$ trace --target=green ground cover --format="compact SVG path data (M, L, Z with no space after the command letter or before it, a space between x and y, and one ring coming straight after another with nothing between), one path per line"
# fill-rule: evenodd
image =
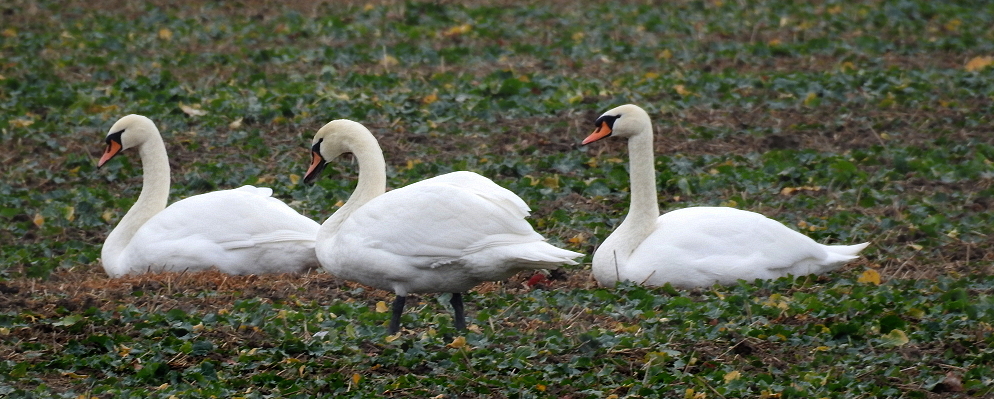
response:
M994 278L994 120L994 4L986 2L874 1L849 2L711 1L638 2L486 1L469 4L405 2L160 2L11 0L0 5L0 305L0 396L17 397L333 397L799 397L981 397L994 395ZM139 194L141 165L133 153L95 169L106 131L118 117L135 112L152 118L163 132L173 169L173 199L244 184L264 185L307 216L323 221L355 185L355 164L341 160L312 187L298 181L307 167L310 136L329 119L348 118L366 124L381 141L388 163L388 187L398 187L452 170L473 170L512 190L532 206L534 227L555 244L590 255L625 213L628 205L626 155L622 139L579 147L599 113L624 103L637 103L651 113L656 127L656 166L663 210L700 205L725 205L761 212L824 243L872 242L863 259L827 276L694 290L596 287L589 279L589 263L556 272L542 289L522 289L521 279L484 286L467 296L471 331L457 340L443 301L426 295L404 317L408 332L394 340L384 339L387 316L375 307L390 295L324 276L145 276L108 281L98 263L100 243Z

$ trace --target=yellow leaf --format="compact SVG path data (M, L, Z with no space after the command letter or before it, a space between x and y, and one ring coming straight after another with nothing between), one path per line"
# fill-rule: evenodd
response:
M803 101L804 106L816 106L819 98L817 94L813 92L809 92Z
M944 24L944 28L948 31L956 31L962 25L962 21L958 19L953 19Z
M76 209L72 206L67 206L65 209L65 216L66 220L71 222L74 221L75 217L74 213Z
M1 75L0 76L0 80L4 80L6 79L5 76Z
M670 60L673 56L672 51L668 49L664 49L659 53L657 57L663 59Z
M814 351L826 351L830 350L830 347L826 346L819 346L815 348Z
M573 34L571 37L574 41L578 41L582 40L585 36L585 33L581 31Z
M870 284L877 285L881 284L881 278L879 272L873 269L866 269L861 275L858 279L858 283L866 283Z
M457 336L459 337L455 337L451 343L446 345L448 348L459 349L464 347L467 345L465 336Z
M537 384L536 387L537 390L541 392L545 392L547 388L546 385L541 384Z
M741 377L741 373L735 370L733 370L725 375L724 378L726 384Z
M21 127L19 128L27 127L33 124L35 120L29 119L15 119L8 122L10 126L15 127Z
M906 334L902 330L894 329L887 334L882 337L886 345L893 346L902 346L906 344L910 341Z
M375 8L373 4L368 3L364 6L363 10L366 12L368 12L374 9Z
M33 219L33 223L39 228L43 226L45 221L44 217L40 214L36 214Z
M431 104L437 101L438 97L436 93L432 93L422 99L422 102L426 104Z
M163 40L171 40L173 36L172 31L166 28L161 28L158 32L158 37Z
M3 30L0 34L1 36L9 38L14 37L18 34L17 33L16 29L12 28L8 28Z
M856 69L854 64L849 61L848 61L841 63L839 69L844 72L853 71Z
M242 126L243 118L238 118L238 119L230 123L229 124L229 128L235 130L233 129L238 129Z
M542 180L542 184L546 187L554 189L558 189L560 187L558 175L550 177L543 178Z
M993 64L994 64L994 57L990 56L977 56L970 60L965 66L965 70L970 72L977 71L981 70Z
M648 72L644 74L644 77L647 79L655 79L659 77L660 76L658 73L652 72Z
M296 174L291 174L288 176L291 183L291 184L296 185L300 180L301 178L302 177Z
M275 178L271 175L258 176L256 184L268 184L272 182Z
M464 25L455 26L450 28L443 32L443 36L449 37L461 35L467 33L471 30L472 26L469 24L462 24Z
M375 309L377 313L384 313L389 311L388 307L384 301L380 301L376 303L376 309Z
M351 378L353 386L354 385L358 385L361 379L361 375L357 373L354 373Z
M693 399L695 395L694 396L695 390L692 388L688 388L685 390L684 399Z
M190 106L180 103L179 106L181 110L185 113L190 116L201 116L208 115L206 111L201 110L199 104L197 104Z
M101 217L104 221L109 223L113 217L114 216L113 212L109 210L105 210L102 214Z
M769 41L768 40L768 45L771 46L777 46L781 44L781 41L778 39L773 39Z
M826 10L826 12L832 15L838 14L842 12L842 8L840 5L836 5L832 7L831 7Z
M88 375L76 374L78 373L70 372L66 372L62 374L64 375L63 376L69 377L71 379L83 379L88 377Z
M381 60L381 63L386 67L397 65L399 64L399 60L395 57L388 54L384 54Z
M684 85L676 85L675 84L674 89L679 95L683 96L687 96L693 94L692 92L686 89Z
M386 336L385 339L384 339L386 343L390 343L400 338L402 332L398 332L395 334Z
M585 235L586 234L580 233L569 239L567 241L572 244L577 245L585 243L587 239Z
M416 165L420 164L423 162L419 159L408 159L406 165L406 169L409 170L413 169Z
M598 162L597 159L592 157L586 163L586 165L592 168L596 168L598 166Z
M909 244L909 246L913 249L917 251L921 251L923 248L923 246L922 245L914 244Z

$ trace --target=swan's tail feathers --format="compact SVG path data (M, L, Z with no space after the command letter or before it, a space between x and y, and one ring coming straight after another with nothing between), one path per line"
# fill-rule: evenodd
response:
M524 267L539 269L554 269L561 265L576 265L577 263L574 259L584 256L583 254L559 248L545 242L541 242L541 246L537 248L533 246L530 251L521 253L516 256L520 265Z
M859 257L858 254L869 245L869 241L864 243L852 245L830 245L825 247L828 254L825 260L825 272L837 269L846 263Z

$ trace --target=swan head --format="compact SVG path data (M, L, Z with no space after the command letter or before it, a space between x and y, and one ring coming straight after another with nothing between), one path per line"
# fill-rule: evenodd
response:
M637 105L631 104L627 104L612 109L606 112L596 119L594 132L584 139L582 143L584 145L612 136L628 138L641 134L647 131L651 132L651 121L646 111Z
M312 161L304 177L304 182L310 184L317 179L329 160L336 158L343 154L350 153L359 145L358 141L364 138L372 138L372 133L360 123L345 119L338 119L330 122L320 128L313 138L311 147Z
M160 135L153 122L148 118L141 115L132 114L120 118L110 129L105 139L107 147L99 161L97 166L101 167L107 162L123 150L138 146L142 144L152 137Z

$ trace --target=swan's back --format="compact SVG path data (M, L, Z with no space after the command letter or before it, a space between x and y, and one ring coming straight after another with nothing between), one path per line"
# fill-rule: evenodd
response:
M691 207L668 212L658 218L655 231L646 238L631 255L625 268L627 279L652 285L662 285L666 283L681 287L709 286L715 284L732 284L739 280L774 279L788 275L820 274L833 270L856 258L859 251L866 247L867 243L850 246L829 246L817 243L808 237L758 213L723 207Z
M331 260L324 265L332 274L369 285L398 292L463 292L483 281L502 280L525 268L553 268L560 264L576 264L570 259L582 255L557 248L545 242L524 218L529 210L519 197L482 176L469 172L455 172L422 181L382 194L362 206L344 221L331 243L321 245L331 252L320 257Z
M119 264L124 274L132 272L200 270L216 267L223 272L231 274L248 274L298 272L319 266L314 251L314 243L319 227L318 223L298 213L281 201L271 196L272 189L249 186L245 186L235 189L217 191L193 196L176 202L147 221L136 233L121 256Z

